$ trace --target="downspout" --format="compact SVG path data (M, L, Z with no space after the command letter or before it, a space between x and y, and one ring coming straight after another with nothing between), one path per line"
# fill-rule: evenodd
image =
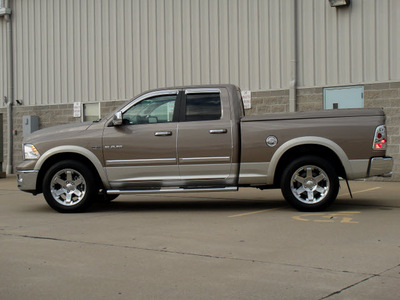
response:
M13 57L12 34L11 12L10 1L6 0L5 5L4 19L6 23L7 40L8 44L7 54L8 68L7 72L8 82L7 95L8 93L7 102L7 124L8 130L7 135L8 139L7 156L7 161L6 174L13 174L13 111L14 89L13 66Z
M290 73L289 94L289 112L295 112L297 103L296 102L297 80L297 31L296 27L297 19L297 0L292 0L292 4L290 14L290 30L291 34L290 41L290 47L291 51L290 58Z

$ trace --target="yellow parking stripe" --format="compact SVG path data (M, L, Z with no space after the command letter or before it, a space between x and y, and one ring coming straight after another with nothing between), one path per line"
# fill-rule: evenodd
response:
M283 207L278 207L264 210L251 212L247 213L240 214L229 216L229 218L239 217L244 216L256 214L265 212L275 210L282 208L284 207L282 206Z
M278 207L264 210L256 211L245 213L235 215L227 216L230 218L246 216L271 211L283 208L284 206L280 207ZM357 191L352 193L354 196L354 194L363 193L376 190L381 189L381 187L376 187L359 191ZM346 196L351 194L347 193L346 194L338 195L341 196Z
M375 190L381 189L381 187L375 187L373 188L372 188L364 190L353 192L352 191L353 196L355 194L367 192ZM349 193L345 193L347 194L338 195L341 196L347 196L351 194Z

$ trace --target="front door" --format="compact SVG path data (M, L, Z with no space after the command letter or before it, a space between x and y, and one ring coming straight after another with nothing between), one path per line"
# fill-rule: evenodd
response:
M141 97L122 109L123 124L119 126L105 127L103 137L103 151L107 175L113 189L125 189L150 186L154 187L166 185L179 180L179 172L177 162L177 123L174 116L175 104L177 99L178 91L161 91L157 94L152 93Z

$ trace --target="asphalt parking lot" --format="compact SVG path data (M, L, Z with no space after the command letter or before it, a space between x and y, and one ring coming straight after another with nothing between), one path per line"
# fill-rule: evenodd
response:
M321 213L301 213L288 206L278 190L261 191L243 188L240 192L126 196L121 196L107 206L96 206L90 213L76 214L59 214L49 208L41 195L35 196L18 191L14 176L0 181L0 299L399 299L400 288L400 183L367 182L361 181L351 182L354 199L350 198L347 188L343 185L338 199L329 210Z

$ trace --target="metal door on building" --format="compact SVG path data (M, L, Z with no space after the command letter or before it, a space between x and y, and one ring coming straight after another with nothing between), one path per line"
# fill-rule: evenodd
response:
M351 86L349 87L344 87L324 88L324 109L333 109L354 108L364 108L364 86Z

